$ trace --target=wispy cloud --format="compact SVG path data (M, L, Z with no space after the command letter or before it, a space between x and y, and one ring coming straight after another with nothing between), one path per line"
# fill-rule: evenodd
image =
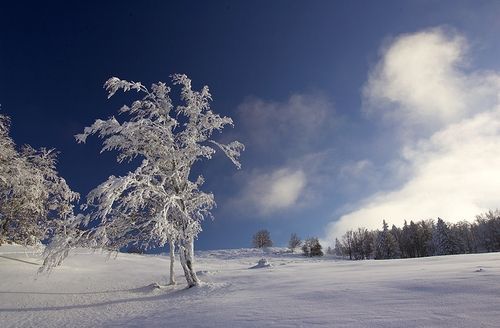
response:
M331 237L338 236L347 229L362 226L373 228L379 227L381 220L385 219L392 223L401 224L404 220L443 217L450 221L473 218L475 214L499 206L496 191L500 175L500 73L472 70L472 60L468 55L467 39L455 32L437 28L412 34L403 35L395 39L383 49L380 61L371 73L364 89L365 110L370 117L381 117L380 123L391 129L395 138L401 138L401 147L395 158L389 159L387 165L396 173L405 171L406 179L401 186L392 190L379 192L359 202L356 209L342 216L327 227L327 234Z
M349 162L342 166L339 173L340 177L347 179L355 179L359 178L364 175L368 172L372 172L374 168L373 164L370 160L364 159L359 161Z
M292 170L288 168L282 168L269 173L255 173L247 180L247 184L239 197L233 200L237 208L243 207L246 210L251 209L251 213L264 217L276 212L292 208L300 202L299 196L303 193L307 183L307 179L305 173L301 170Z
M282 160L292 154L300 154L312 152L315 148L324 143L325 138L332 133L339 120L336 116L334 107L331 99L319 92L301 93L292 94L286 101L268 101L254 97L247 98L238 108L239 121L242 127L243 139L249 147L249 151L266 152L271 152Z
M267 101L257 98L248 98L240 105L238 110L241 129L238 138L246 144L249 156L253 161L246 163L247 171L238 174L238 182L241 187L241 191L229 199L225 205L233 211L241 212L244 216L252 213L251 218L272 219L274 214L292 210L303 207L311 198L319 179L318 164L322 153L328 146L330 142L330 136L335 133L335 129L339 123L332 101L323 94L316 92L311 93L293 94L287 99L283 101Z

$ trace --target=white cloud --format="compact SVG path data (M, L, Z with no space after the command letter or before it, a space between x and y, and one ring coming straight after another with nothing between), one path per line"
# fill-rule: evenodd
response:
M257 204L266 212L286 208L296 204L298 198L306 183L305 175L303 171L290 171L286 169L282 169L274 172L269 176L260 176L253 185L255 191L257 191L256 196Z
M398 158L392 160L387 164L408 173L406 181L401 187L386 192L382 191L360 202L357 208L329 225L326 234L331 238L340 235L348 229L364 226L368 228L379 228L383 218L392 224L401 225L404 220L433 218L440 217L450 221L473 219L476 214L499 207L498 188L500 181L500 75L492 72L467 71L462 63L466 62L466 41L459 35L446 33L441 28L398 37L383 53L383 57L371 75L364 89L368 111L381 114L387 127L395 124L394 138L405 136Z
M441 217L451 221L470 219L481 212L496 208L500 205L498 198L498 187L500 180L500 112L484 113L462 123L456 124L436 134L430 139L407 151L408 160L413 166L413 174L409 181L398 190L379 193L362 202L358 209L343 216L329 226L328 235L338 236L347 230L355 227L380 228L383 218L391 224L401 225L404 220L415 220Z
M307 179L305 173L301 170L294 170L287 168L281 168L269 173L254 173L247 179L248 183L242 193L234 202L233 207L244 209L251 209L257 214L261 216L267 216L276 212L292 208L298 205L302 193L303 193L307 183Z
M384 120L399 125L402 131L422 134L426 132L434 132L450 123L459 121L483 110L485 106L491 106L491 95L498 92L493 88L490 80L497 78L489 73L483 72L467 72L468 61L467 55L468 45L463 36L437 28L413 34L407 34L397 37L382 53L382 58L371 73L363 90L364 100L364 108L367 113L376 115L380 114Z

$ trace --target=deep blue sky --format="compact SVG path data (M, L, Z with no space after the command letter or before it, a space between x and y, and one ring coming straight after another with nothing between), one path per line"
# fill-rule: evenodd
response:
M374 124L362 112L362 90L387 41L399 35L439 26L456 31L471 41L475 68L499 69L498 25L490 25L500 17L498 2L488 1L179 1L115 1L45 2L13 1L0 4L0 102L3 112L12 117L12 135L18 144L28 143L36 147L55 147L60 151L59 170L73 189L84 195L111 174L123 174L129 167L115 163L114 153L99 154L100 140L94 137L85 145L77 145L72 136L97 119L108 117L131 98L119 95L108 101L102 86L107 77L115 76L148 84L160 80L166 81L171 73L187 73L198 87L208 83L214 98L214 110L235 118L236 128L226 131L229 137L236 137L247 144L242 171L238 172L221 155L198 169L207 177L206 189L214 192L219 205L214 222L206 222L197 247L204 249L250 246L251 235L259 228L268 228L278 245L284 245L292 231L302 236L324 236L326 225L348 211L356 208L356 202L378 191L377 187L394 188L401 181L382 179L386 173L380 164L394 156L389 136L383 135L387 127ZM281 132L271 136L268 149L258 145L256 134L272 133L261 129L261 116L256 108L271 106L278 113L286 113L294 95L305 97L305 117L317 115L315 111L307 112L307 103L318 97L329 124L321 126L322 131L300 134L301 125L292 119L284 121ZM252 193L261 190L251 182L289 174L300 179L303 171L306 181L298 198L277 209L261 210L252 201ZM383 181L354 186L338 177L343 168L350 163L361 163L368 157ZM305 164L303 158L324 152L326 158L316 156ZM318 181L313 181L311 166L320 167L313 170Z

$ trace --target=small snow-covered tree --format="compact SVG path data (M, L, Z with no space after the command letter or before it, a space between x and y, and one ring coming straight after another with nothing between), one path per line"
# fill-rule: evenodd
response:
M302 241L296 233L292 233L289 242L289 247L292 252L298 247L302 244Z
M261 248L272 247L273 243L269 231L265 229L263 229L258 231L254 234L252 239L252 243L255 248Z
M313 257L314 256L323 256L322 246L320 243L318 238L314 237L305 240L302 249L305 256Z
M9 134L9 120L6 116L0 115L0 243L5 241L14 242L23 245L40 245L43 240L50 237L58 231L64 233L68 220L73 214L73 203L78 199L79 195L71 190L64 179L59 176L56 167L56 152L52 149L48 150L44 148L37 150L26 144L19 152Z
M210 211L215 206L214 195L200 190L205 178L199 176L192 181L191 171L194 164L204 159L211 159L217 146L240 169L239 156L244 147L240 142L222 143L212 140L212 134L233 123L230 117L222 117L211 110L210 103L212 99L208 87L204 87L199 91L192 90L190 79L186 75L176 74L171 77L174 85L180 85L180 104L175 106L170 96L171 89L163 82L153 84L149 90L139 82L130 82L113 77L104 84L110 98L119 90L127 91L134 90L145 95L128 106L123 106L119 112L128 115L129 119L120 123L114 116L107 120L96 120L94 124L85 128L83 133L76 136L77 142L85 142L90 135L96 134L103 139L103 151L118 150L117 160L121 162L138 158L143 161L135 170L122 177L111 176L103 183L89 193L85 208L91 212L84 225L91 227L79 236L77 242L113 251L130 244L145 248L169 244L171 253L171 283L173 278L173 247L177 245L181 264L189 287L198 285L199 281L194 268L194 240L201 230L201 222L206 216L211 217ZM51 260L48 267L61 261ZM65 252L53 251L63 257Z
M385 220L383 220L383 227L382 231L379 231L377 235L375 249L375 259L392 259L400 257L400 253L399 246L395 238L389 229L387 224Z
M334 254L339 257L344 256L344 249L341 243L338 238L335 238Z

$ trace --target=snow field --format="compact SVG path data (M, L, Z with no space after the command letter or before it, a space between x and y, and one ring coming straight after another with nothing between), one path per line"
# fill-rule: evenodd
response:
M0 327L9 327L312 327L498 327L500 320L500 253L495 253L377 261L346 261L329 258L306 258L296 254L284 253L274 254L278 249L263 251L251 249L208 251L198 252L195 267L204 283L199 287L185 289L185 282L178 261L176 269L178 286L164 286L168 280L169 256L148 256L120 253L116 259L108 259L108 255L81 249L75 252L48 276L35 276L40 258L17 246L0 246ZM266 258L271 266L253 269L261 258ZM161 284L161 289L150 285L156 282Z

